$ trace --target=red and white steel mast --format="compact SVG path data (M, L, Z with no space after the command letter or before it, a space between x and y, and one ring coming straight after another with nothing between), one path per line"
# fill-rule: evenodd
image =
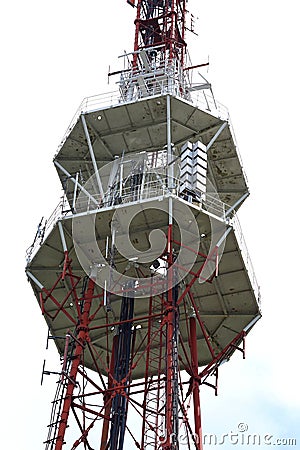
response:
M54 340L61 359L61 369L54 371L43 369L43 375L54 373L58 378L45 450L77 449L124 450L134 447L143 450L177 450L181 447L203 450L200 402L200 385L209 385L217 393L218 369L237 349L244 355L245 337L260 317L260 296L252 265L241 234L236 212L249 193L227 110L214 100L209 83L200 75L200 82L191 83L191 71L202 66L186 66L186 0L127 0L136 10L134 51L127 55L128 66L120 72L119 91L109 96L94 96L83 101L54 158L54 163L64 190L64 198L45 226L40 226L34 242L28 251L26 273L49 329L49 339Z

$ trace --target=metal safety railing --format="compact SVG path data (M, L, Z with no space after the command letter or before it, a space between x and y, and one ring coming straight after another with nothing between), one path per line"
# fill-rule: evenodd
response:
M261 299L260 288L255 275L254 269L246 243L242 230L237 214L236 213L231 217L230 223L233 227L240 251L247 269L248 276L250 281L257 300L259 305L261 305Z
M32 244L26 251L26 263L28 264L32 259L58 221L67 216L72 214L67 198L64 196L60 201L51 214L41 227L40 232L38 231Z
M81 114L96 111L100 111L103 109L116 106L123 104L132 103L146 98L169 94L176 97L180 97L181 99L206 112L213 114L223 120L229 120L229 116L228 109L223 105L215 100L212 95L202 90L189 93L189 99L185 98L181 95L180 90L177 83L170 83L170 77L165 76L157 79L148 80L145 86L152 84L151 88L144 89L137 84L131 94L125 95L124 90L113 91L84 98L73 117L59 145L55 156L57 155L77 122Z
M230 206L221 201L217 193L210 193L198 191L196 192L181 192L181 180L176 178L172 178L172 188L168 188L163 176L155 178L157 179L143 180L141 183L134 186L128 185L123 186L121 193L119 186L114 189L108 189L103 198L98 194L81 192L77 199L76 206L76 213L89 212L96 210L118 205L144 201L169 195L173 195L194 204L210 214L222 220L226 220L226 213L230 208ZM150 172L151 176L154 173Z
M91 193L90 196L83 192L79 195L75 206L75 210L72 211L65 196L59 203L43 226L41 235L37 235L33 243L28 249L26 253L26 260L27 264L31 261L34 256L57 222L63 218L68 217L80 213L98 211L105 208L112 208L118 205L127 205L152 199L163 197L167 195L172 195L191 203L214 216L229 223L233 226L240 251L244 261L251 284L259 305L261 304L260 295L260 289L255 274L254 269L238 217L234 210L233 210L228 218L226 214L230 207L219 199L217 194L198 192L197 195L193 195L180 192L180 179L173 178L172 189L168 189L162 178L149 180L135 187L129 186L122 187L122 196L119 195L118 190L108 190L103 198L98 194Z
M107 190L103 199L99 194L82 192L78 195L74 210L71 208L65 195L60 201L50 216L44 223L41 233L37 236L33 243L26 251L26 260L28 264L51 231L57 222L63 218L72 216L74 214L97 211L106 208L116 207L116 205L127 205L131 203L141 202L152 199L163 197L167 195L172 195L185 200L191 203L212 215L224 221L226 212L231 207L220 201L217 194L204 193L198 192L198 194L192 196L180 192L180 179L173 178L172 189L169 189L161 176L156 179L148 180L134 187L130 186L122 186L121 196L119 190Z

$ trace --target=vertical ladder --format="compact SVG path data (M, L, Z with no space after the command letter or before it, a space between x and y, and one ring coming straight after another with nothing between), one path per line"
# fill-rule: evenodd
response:
M159 445L159 439L164 433L164 407L165 403L164 386L165 380L164 365L165 330L161 320L156 317L148 321L148 337L146 357L146 367L145 380L144 399L143 403L144 407L144 413L143 421L144 427L142 439L142 449L157 449ZM156 314L162 313L163 303L161 297L150 297L149 304L149 316Z
M57 433L58 429L61 419L61 414L63 406L63 403L66 393L68 377L70 371L73 351L74 351L74 341L70 342L70 337L67 333L66 339L62 371L60 375L59 379L57 383L57 387L54 400L52 402L52 407L51 412L50 423L48 426L48 432L46 441L44 441L45 446L45 450L53 450L55 447L57 439Z

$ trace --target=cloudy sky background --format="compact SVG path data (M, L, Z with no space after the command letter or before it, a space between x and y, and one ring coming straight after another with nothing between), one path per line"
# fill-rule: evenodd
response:
M207 387L202 389L203 432L216 434L236 432L239 422L248 424L248 433L271 434L276 438L296 438L300 446L299 331L299 213L299 84L300 74L299 53L298 10L296 1L271 0L244 2L237 0L189 0L188 7L200 19L196 25L200 38L189 37L189 47L194 65L210 60L209 72L204 74L212 83L216 98L228 107L252 193L241 209L240 219L261 289L264 315L247 339L247 357L244 362L239 353L220 369L219 397ZM43 448L55 386L55 377L47 377L41 389L40 382L43 360L47 357L47 369L56 368L56 352L45 350L47 329L24 273L26 248L32 243L37 226L42 216L48 217L60 199L61 191L52 159L59 143L83 97L116 89L113 84L107 85L108 66L117 67L117 58L124 50L132 51L134 11L123 0L45 1L6 2L1 14L1 112L2 193L1 322L0 331L2 360L1 365L2 415L0 446L6 449L30 450Z

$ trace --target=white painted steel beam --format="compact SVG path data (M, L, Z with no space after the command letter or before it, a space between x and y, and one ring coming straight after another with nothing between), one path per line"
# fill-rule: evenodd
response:
M76 174L74 190L73 197L72 208L74 212L75 210L75 209L77 193L78 184L79 172L76 173Z
M56 161L54 161L54 163L75 185L79 186L83 193L88 196L88 197L92 202L98 206L99 204L99 202L82 186L77 180L77 184L76 181L76 179L59 163Z
M69 251L68 250L66 243L66 242L63 229L61 221L59 221L58 224L59 231L62 244L63 250L65 252Z
M173 159L172 145L171 126L171 100L170 95L167 95L167 151L168 183L168 189L172 189L173 187L174 171L174 167L171 163Z
M216 248L217 247L219 248L226 238L233 228L232 226L229 226L227 230L224 233L216 244Z
M261 314L258 314L258 315L254 317L252 321L242 330L247 333L248 330L252 327L253 327L256 322L262 317Z
M26 272L27 276L41 289L45 288L44 287L31 272L27 271Z
M84 131L88 145L89 150L93 166L99 190L99 192L102 198L104 197L104 193L102 185L100 178L99 171L96 161L91 141L86 122L84 115L82 113L81 118L81 119Z
M218 130L210 141L207 145L207 152L213 144L217 139L228 124L227 122L224 122Z
M246 199L250 194L249 192L248 192L243 195L226 211L225 216L226 217L228 217L230 213Z

